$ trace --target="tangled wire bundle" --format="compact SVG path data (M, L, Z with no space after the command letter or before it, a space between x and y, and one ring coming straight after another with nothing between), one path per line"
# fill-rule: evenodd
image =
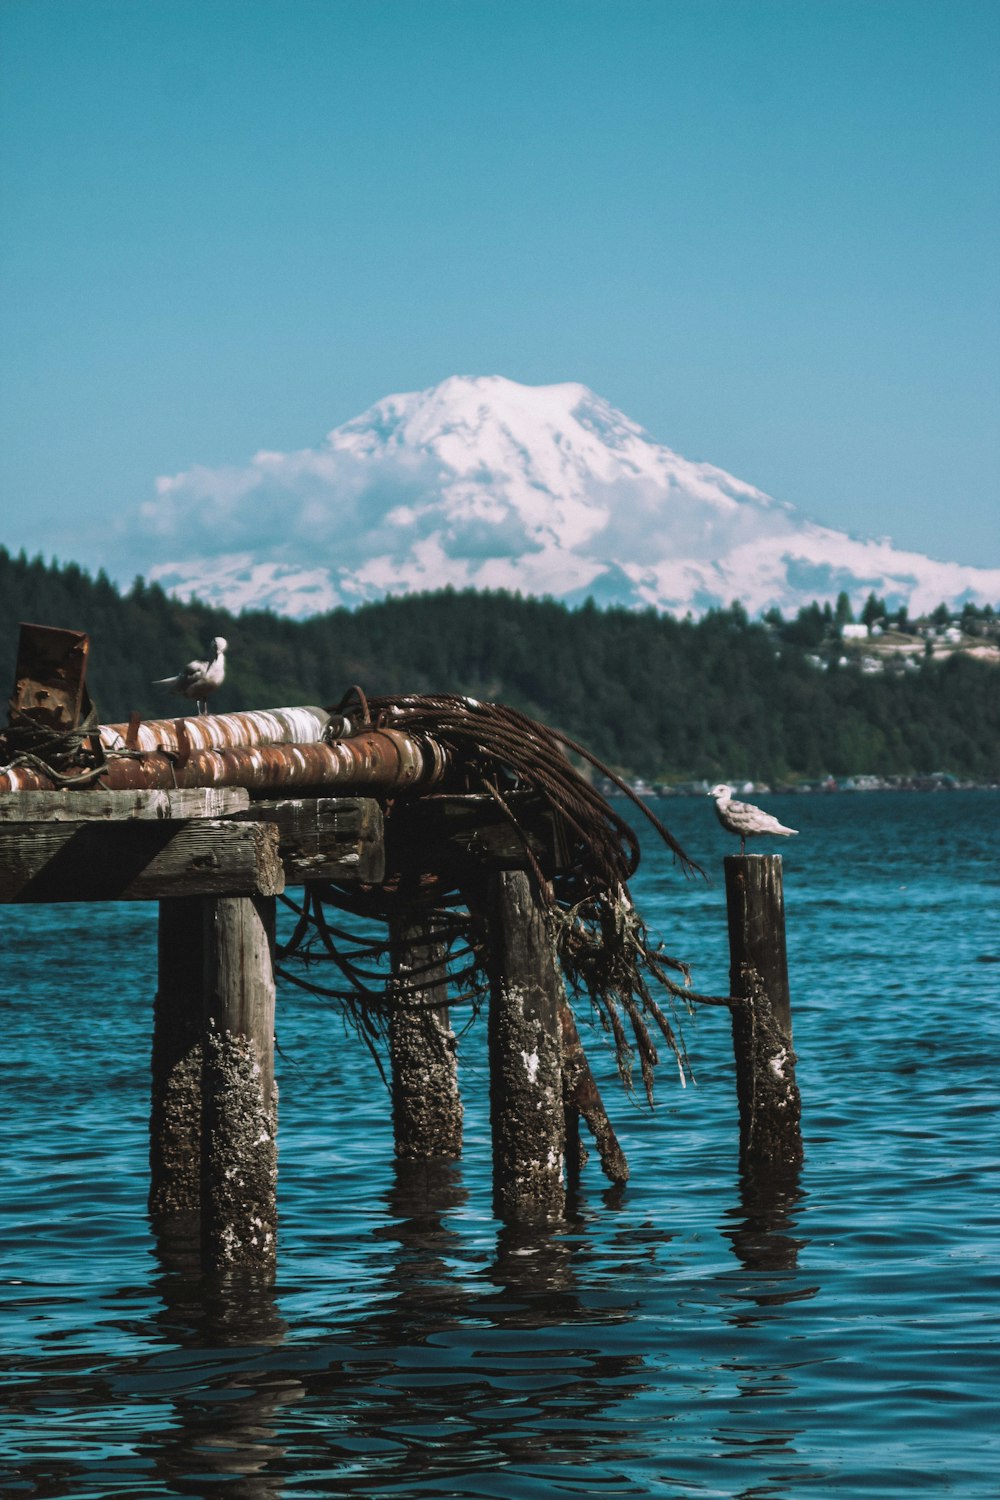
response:
M646 805L613 771L575 741L510 707L454 695L367 698L353 687L334 712L354 730L386 727L429 738L448 749L461 790L489 795L522 838L525 859L547 913L553 944L571 995L588 998L602 1026L612 1036L621 1079L630 1090L636 1056L647 1098L652 1101L653 1071L659 1057L654 1036L665 1040L684 1080L688 1065L681 1037L651 991L662 990L671 1013L679 1000L689 1012L694 1002L721 1003L691 990L688 967L652 939L629 894L628 883L640 860L637 834L570 761L573 755L597 769L639 808L686 873L703 873ZM450 884L433 869L433 850L420 850L421 868L390 876L385 885L360 892L331 885L313 888L298 912L295 934L281 951L282 960L326 958L340 973L336 986L321 986L299 972L282 970L295 983L342 1002L359 1030L370 1042L383 1033L388 1012L383 972L378 971L390 944L384 937L353 938L325 915L326 905L389 924L422 907L424 919L449 946L452 986L476 1007L488 988L488 936L477 891L460 882ZM543 799L558 825L568 854L554 874L544 872L520 823L511 794L528 791ZM409 976L414 1004L427 1003L419 972ZM407 1004L406 985L393 984L391 1004Z
M106 759L98 737L99 724L97 711L85 694L84 715L80 724L69 730L54 729L20 710L12 700L8 705L8 724L0 733L0 771L22 766L38 771L59 787L75 787L87 785L97 779L106 768Z

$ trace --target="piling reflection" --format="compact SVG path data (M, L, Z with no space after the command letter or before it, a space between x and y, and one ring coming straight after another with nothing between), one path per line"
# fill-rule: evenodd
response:
M460 1316L466 1300L450 1268L449 1261L461 1252L460 1238L447 1219L466 1204L468 1196L458 1162L448 1159L396 1160L393 1164L394 1181L384 1200L390 1218L372 1233L375 1240L391 1243L395 1251L382 1283L394 1296L364 1323L366 1332L375 1332L380 1342L405 1344L424 1338L433 1327L452 1326Z
M308 1390L299 1417L298 1451L302 1453L302 1431L323 1431L324 1441L311 1446L311 1458L334 1492L376 1494L429 1479L444 1483L461 1472L462 1494L481 1495L474 1478L516 1465L525 1468L595 1463L594 1432L621 1457L631 1451L629 1428L609 1415L643 1388L644 1359L633 1351L609 1354L606 1325L630 1323L631 1310L610 1298L597 1315L580 1294L575 1264L584 1237L577 1223L497 1231L494 1257L482 1265L469 1264L468 1224L455 1222L468 1200L458 1164L396 1162L394 1184L383 1201L390 1217L372 1233L373 1242L393 1249L388 1267L380 1257L380 1275L366 1313L340 1326L302 1379Z
M637 1289L684 1270L683 1246L667 1262L663 1250L672 1237L653 1222L624 1221L610 1234L605 1203L589 1216L582 1198L577 1213L551 1226L495 1226L491 1250L483 1241L484 1220L470 1232L470 1204L460 1162L396 1162L374 1224L356 1248L357 1293L347 1317L330 1314L325 1332L290 1345L272 1287L207 1281L200 1274L194 1237L160 1234L157 1326L172 1350L168 1359L147 1361L144 1377L167 1389L175 1382L174 1415L150 1451L161 1482L171 1493L279 1500L291 1470L333 1493L368 1495L450 1482L458 1473L469 1497L489 1493L486 1475L508 1469L553 1481L586 1463L596 1491L625 1463L641 1463L648 1452L644 1402L663 1384L663 1352L636 1323ZM723 1284L727 1323L750 1331L782 1304L813 1293L802 1286L797 1264L805 1240L796 1231L802 1193L797 1173L764 1180L747 1176L721 1226L739 1263ZM799 1433L786 1417L796 1403L796 1372L751 1334L746 1347L720 1363L737 1388L714 1438L727 1456L794 1459Z
M574 1265L576 1245L566 1229L549 1226L502 1226L497 1234L495 1259L487 1273L498 1294L481 1299L481 1311L500 1327L529 1329L551 1327L579 1315L580 1309Z
M752 1466L758 1476L755 1483L739 1491L741 1498L767 1494L775 1500L794 1500L780 1473L796 1460L804 1425L789 1415L800 1409L798 1363L782 1355L783 1336L773 1325L777 1309L814 1297L819 1286L802 1281L799 1257L809 1240L796 1232L804 1195L800 1164L784 1163L764 1169L744 1170L739 1181L739 1201L727 1211L720 1227L746 1274L727 1282L728 1323L747 1334L746 1348L741 1341L737 1356L721 1365L735 1380L736 1398L729 1407L729 1420L718 1425L714 1437L727 1457Z
M800 1251L808 1241L794 1234L797 1221L797 1206L805 1196L801 1184L801 1167L797 1164L782 1164L767 1171L744 1171L740 1178L739 1203L727 1211L720 1230L731 1242L735 1254L748 1271L769 1273L796 1270Z
M276 1472L286 1450L274 1439L279 1408L302 1394L300 1383L275 1369L274 1352L283 1345L288 1329L277 1308L273 1285L267 1275L250 1271L222 1277L201 1274L197 1218L189 1217L155 1225L155 1243L161 1270L152 1287L161 1304L153 1323L170 1349L169 1356L154 1355L143 1361L142 1378L147 1384L157 1379L174 1403L174 1419L164 1428L151 1452L157 1473L171 1493L201 1497L207 1492L247 1500L278 1500L284 1487ZM189 1359L178 1359L176 1350L189 1351Z

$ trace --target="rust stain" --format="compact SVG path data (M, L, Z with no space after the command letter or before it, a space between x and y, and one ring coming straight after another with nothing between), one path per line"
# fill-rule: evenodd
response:
M183 759L183 737L175 732L175 748L117 756L110 750L108 764L94 785L113 790L184 787L241 786L253 790L271 790L289 787L335 787L344 792L422 790L441 784L451 764L446 750L423 735L419 739L395 730L370 730L332 744L320 743L235 746L207 749L196 748L194 731L205 718L181 721L191 734L191 752ZM13 767L0 774L0 791L52 790L55 783L38 771L28 767ZM86 797L85 787L77 794Z

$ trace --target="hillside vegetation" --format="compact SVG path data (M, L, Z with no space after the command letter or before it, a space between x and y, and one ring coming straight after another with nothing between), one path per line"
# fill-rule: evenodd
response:
M791 621L750 622L739 604L695 620L586 605L574 611L559 603L504 594L445 591L384 601L296 622L259 612L235 616L199 603L183 604L139 580L123 595L100 573L95 579L79 568L12 556L0 547L0 694L12 684L19 621L84 630L91 636L90 690L103 722L122 721L134 709L149 717L172 716L182 705L151 682L204 655L213 634L230 641L228 678L212 704L219 710L336 702L353 682L372 694L458 692L509 703L566 731L616 768L651 779L737 778L771 782L828 775L910 775L940 770L979 780L1000 780L1000 678L997 667L959 652L942 661L926 655L916 669L872 675L839 654L829 609Z

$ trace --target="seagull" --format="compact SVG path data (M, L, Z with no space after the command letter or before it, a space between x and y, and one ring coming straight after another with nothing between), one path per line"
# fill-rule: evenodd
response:
M726 830L739 836L741 840L741 855L745 853L745 841L748 836L763 835L777 835L786 836L795 835L798 831L782 825L774 816L750 804L732 800L731 788L725 784L718 784L707 794L715 798L715 809L719 821Z
M212 642L213 655L209 661L192 661L176 676L164 679L155 680L154 685L163 685L183 697L196 700L199 714L207 713L207 697L223 683L225 671L224 655L227 648L227 641L221 637L215 637Z

